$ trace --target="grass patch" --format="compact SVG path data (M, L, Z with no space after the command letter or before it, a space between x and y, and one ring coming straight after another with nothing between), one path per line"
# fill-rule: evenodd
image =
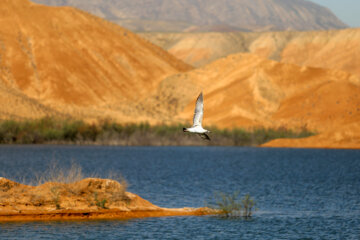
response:
M278 128L262 128L244 129L240 128L228 129L219 129L215 127L208 127L211 132L210 136L213 141L207 142L203 141L197 136L191 134L183 133L182 129L185 125L160 125L152 126L147 123L129 124L120 124L107 120L100 121L96 124L92 123L88 123L78 120L67 119L63 120L50 118L41 118L43 119L21 121L7 120L0 121L0 144L84 144L119 145L146 145L153 146L176 145L201 145L246 146L256 146L278 138L302 138L314 135L314 133L305 128L297 130L293 130L282 127Z
M56 161L52 161L44 172L40 173L35 173L35 179L29 184L32 185L37 186L43 184L47 182L62 183L67 183L65 184L77 182L85 178L85 176L83 175L81 166L74 163L72 163L70 167L66 168L67 167L61 167Z
M19 197L25 199L27 206L44 207L52 207L57 210L65 208L70 209L74 207L87 208L95 207L99 209L107 209L111 207L127 206L131 201L126 192L128 184L119 174L109 173L106 178L99 178L93 173L91 177L85 178L81 167L74 163L69 167L61 167L56 162L52 162L47 169L39 173L34 173L34 177L29 181L19 181L28 186L16 188L10 185L7 188L6 184L0 186L0 205L6 203L10 192L14 199ZM9 179L16 177L16 176L7 177L3 172L2 176Z

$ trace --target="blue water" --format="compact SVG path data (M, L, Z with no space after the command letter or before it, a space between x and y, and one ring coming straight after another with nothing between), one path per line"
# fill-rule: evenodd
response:
M129 182L129 190L157 205L164 207L200 207L205 205L216 191L229 192L240 191L242 195L249 193L256 201L259 209L251 220L237 219L227 219L216 217L176 217L137 219L126 221L67 221L43 222L0 223L0 239L222 239L360 239L360 150L283 149L216 147L87 147L65 146L0 146L0 171L14 180L18 176L23 180L30 180L34 177L33 173L45 170L51 162L56 161L62 165L69 166L74 162L82 166L85 175L94 173L105 178L111 172L118 172Z

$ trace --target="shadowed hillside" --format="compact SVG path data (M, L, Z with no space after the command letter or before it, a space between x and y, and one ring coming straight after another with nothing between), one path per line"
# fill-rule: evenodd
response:
M0 4L1 13L0 18L0 54L1 58L0 67L2 91L9 93L16 92L27 95L21 99L25 105L34 105L34 100L39 101L37 109L46 109L40 106L45 105L49 108L75 116L92 118L109 116L121 120L129 120L132 116L140 116L137 112L128 107L127 101L135 102L145 97L154 90L161 79L175 73L191 69L191 67L176 59L158 47L153 45L127 30L87 13L68 7L51 7L34 4L27 0L2 0ZM30 109L21 108L15 112L23 111L19 116L30 116L37 115ZM1 110L9 116L13 114L10 110ZM10 107L15 108L23 103Z
M226 31L242 30L248 31L293 30L337 29L347 27L328 9L308 1L300 0L200 0L151 0L147 1L139 0L104 0L100 1L92 0L34 0L34 2L58 6L73 6L84 10L117 23L134 31L158 31L162 32L199 31Z

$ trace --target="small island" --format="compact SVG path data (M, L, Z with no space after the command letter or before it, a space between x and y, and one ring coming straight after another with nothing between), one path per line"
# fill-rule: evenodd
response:
M11 221L58 220L116 219L125 219L149 217L180 216L192 215L197 216L212 214L213 211L207 208L162 208L155 205L135 194L126 191L126 185L112 179L87 178L71 183L49 182L36 186L25 185L0 177L0 221L6 222Z

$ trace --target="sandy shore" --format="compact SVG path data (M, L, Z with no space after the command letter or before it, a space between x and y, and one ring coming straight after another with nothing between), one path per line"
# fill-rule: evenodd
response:
M135 218L158 217L181 216L198 216L209 215L210 213L207 208L202 208L194 209L190 208L174 209L167 209L163 209L155 210L139 210L125 211L113 209L107 209L95 211L67 210L41 211L22 211L17 213L11 212L0 212L0 222L28 221L38 221L61 220L99 220L103 219L116 220L122 220Z

